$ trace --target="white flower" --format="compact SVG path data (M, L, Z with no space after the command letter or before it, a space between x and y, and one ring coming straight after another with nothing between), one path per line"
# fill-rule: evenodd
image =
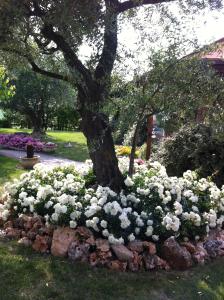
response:
M154 241L158 241L159 239L159 235L152 235L153 242Z
M130 187L134 185L134 183L130 177L128 176L125 180L124 182L127 187Z
M109 237L109 231L106 229L105 228L102 232L103 236L105 237Z
M74 221L70 221L70 228L76 228L77 227L77 223Z
M179 215L182 214L183 210L182 206L179 202L175 201L174 204L175 211L175 215Z
M100 222L101 227L106 228L107 228L107 221L103 220Z
M146 231L145 234L147 237L152 236L153 231L153 227L152 226L148 226Z
M128 239L130 242L135 240L135 237L133 233L129 235L128 238Z

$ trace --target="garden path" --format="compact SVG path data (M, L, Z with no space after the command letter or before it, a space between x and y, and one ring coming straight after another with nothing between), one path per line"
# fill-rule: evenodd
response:
M70 164L75 164L78 169L79 169L85 166L85 163L71 160L69 159L55 156L46 154L44 153L38 153L38 154L40 157L40 162L44 164L55 166L57 165ZM24 151L10 150L4 149L0 149L0 155L16 159L18 159L18 161L21 157L25 157L26 156L26 152Z

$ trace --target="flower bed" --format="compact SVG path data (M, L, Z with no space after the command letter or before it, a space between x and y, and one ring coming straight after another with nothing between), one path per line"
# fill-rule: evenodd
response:
M65 226L69 232L76 232L77 228L86 228L91 234L86 240L91 238L92 242L100 239L102 243L106 243L119 260L119 251L128 253L126 250L130 250L126 246L140 241L144 244L142 249L156 244L158 250L168 248L162 256L172 265L167 254L172 247L183 254L183 262L187 256L189 261L183 266L192 266L191 254L187 249L189 240L194 242L193 248L200 249L199 245L208 235L211 229L221 230L224 219L224 189L219 190L215 184L205 179L198 179L196 173L188 171L181 178L167 176L165 168L158 163L142 164L135 163L135 173L132 179L127 176L128 160L124 158L119 161L120 167L125 177L126 188L118 194L106 187L99 186L95 189L90 187L94 180L91 167L80 174L75 170L74 166L70 166L51 168L46 168L37 165L34 170L21 176L20 180L5 186L5 201L0 207L0 217L4 220L20 218L24 215L39 216L44 220L45 226ZM217 250L220 254L223 245L218 243ZM133 260L134 256L129 252L129 259ZM184 247L177 243L185 243ZM170 255L176 251L172 250ZM155 257L161 263L159 259Z
M25 134L0 134L0 147L8 149L17 150L25 150L27 144L31 144L34 146L34 150L37 152L48 151L50 148L50 153L56 149L56 144L52 143L48 143L42 142L38 139L34 138L33 137L29 135L24 133Z

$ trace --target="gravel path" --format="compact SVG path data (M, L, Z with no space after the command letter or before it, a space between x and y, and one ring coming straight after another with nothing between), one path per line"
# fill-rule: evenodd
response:
M51 165L55 165L71 164L75 164L78 169L79 167L79 169L85 166L85 163L71 160L69 159L58 157L42 153L38 153L38 154L40 157L40 162L44 164ZM23 151L10 150L4 149L0 149L0 155L12 158L18 159L18 161L21 157L25 157L27 152Z

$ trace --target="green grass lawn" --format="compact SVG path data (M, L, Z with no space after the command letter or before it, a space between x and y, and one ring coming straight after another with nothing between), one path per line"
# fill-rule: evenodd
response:
M127 299L138 300L198 300L196 299L210 300L215 299L220 300L224 299L224 259L219 259L205 266L194 268L187 272L153 272L127 273L119 273L104 269L92 269L87 264L73 263L66 259L59 259L51 256L43 255L34 252L30 249L19 246L14 242L8 242L0 241L0 299L3 300L64 300L102 300L109 299L123 300Z
M21 169L19 167L18 161L14 159L1 156L0 157L0 193L2 188L2 187L5 182L10 181L14 178L18 177L25 171Z
M81 132L77 132L57 131L48 131L47 133L46 140L54 142L58 144L58 147L56 151L53 155L59 156L78 161L85 161L89 156L88 157L88 152L86 144L86 140L84 136ZM31 130L23 129L10 129L0 128L0 134L3 133L7 133L26 132L30 134ZM66 148L65 149L64 144L69 142L72 144L73 148Z

